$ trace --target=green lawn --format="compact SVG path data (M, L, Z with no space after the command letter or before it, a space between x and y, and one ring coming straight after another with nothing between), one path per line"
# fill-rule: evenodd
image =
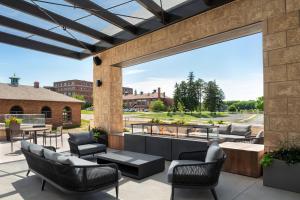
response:
M81 110L81 114L93 114L93 111L83 110Z
M166 112L125 112L123 113L126 117L126 115L134 115L135 118L139 118L156 119L168 121L174 121L183 120L187 122L194 121L192 120L197 120L200 118L207 118L207 122L210 118L224 117L228 115L228 113L226 112L218 112L215 114L213 114L209 112L203 112L202 111L201 116L199 112L187 113L181 113L183 114L178 113L174 113L174 114ZM89 111L83 110L82 109L81 114L93 114L93 111Z
M179 113L173 114L165 112L126 112L128 113L124 113L124 115L135 115L136 118L148 118L150 119L155 118L155 119L171 121L183 120L187 122L201 118L208 118L208 120L212 117L223 117L227 116L227 113L223 112L219 112L214 115L209 112L203 112L202 111L201 116L199 112L181 114Z

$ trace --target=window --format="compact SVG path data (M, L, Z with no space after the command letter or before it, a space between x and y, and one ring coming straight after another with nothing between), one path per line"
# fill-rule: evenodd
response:
M22 107L18 106L13 106L10 110L10 114L23 114L24 113Z
M52 118L52 114L51 110L48 106L44 106L41 111L42 112L40 113L45 115L45 118Z
M70 107L66 106L63 110L63 115L62 113L63 117L63 123L68 123L72 121L72 112Z

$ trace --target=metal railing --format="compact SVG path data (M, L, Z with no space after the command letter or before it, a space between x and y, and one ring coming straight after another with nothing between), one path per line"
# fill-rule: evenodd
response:
M0 115L0 124L5 124L5 120L10 119L8 118L14 117L21 120L21 124L24 125L45 125L45 115L43 114L4 114Z

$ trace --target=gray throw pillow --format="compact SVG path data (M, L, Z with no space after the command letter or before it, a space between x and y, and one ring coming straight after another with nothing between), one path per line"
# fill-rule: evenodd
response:
M231 128L231 134L234 135L247 136L251 134L251 125L243 125L233 124Z
M30 142L26 141L27 140L22 140L21 143L21 148L27 151L29 151Z
M94 142L93 134L89 132L85 133L69 133L70 139L72 142L78 145L80 145L89 144Z
M222 158L223 154L223 150L222 150L217 142L213 142L209 147L206 155L205 162L212 162Z
M256 138L259 138L264 137L264 131L260 131L256 136Z
M89 161L73 156L69 156L68 159L71 165L76 166L86 166L95 165L95 166L99 164Z
M230 133L231 125L231 124L227 125L220 125L218 129L219 130L219 134L229 134Z
M29 146L29 148L30 152L39 156L43 156L43 149L45 149L41 146L36 144L32 144L32 142Z
M49 160L62 164L71 164L71 162L69 160L69 156L61 155L63 154L52 151L48 149L44 149L44 157Z

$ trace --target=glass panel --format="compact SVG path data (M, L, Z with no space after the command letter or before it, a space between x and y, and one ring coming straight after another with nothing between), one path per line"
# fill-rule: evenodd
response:
M119 28L118 27L103 20L93 15L86 18L77 21L79 22L94 29L102 32L106 34L111 36L123 30Z
M162 7L164 10L168 10L177 6L181 4L192 0L152 0L156 3L157 3L160 7L162 3Z
M111 8L120 6L127 3L132 2L132 0L91 0L95 3L96 3L102 7L106 9L111 9Z
M70 4L63 0L52 0L48 2L54 3L52 4L43 2L39 2L35 1L35 4L39 5L40 7L56 13L57 14L73 20L77 19L84 16L88 15L89 13L81 9L72 7L68 7L68 6L72 6L74 5ZM28 2L32 4L32 1L30 0L25 0ZM65 5L67 6L64 6Z
M35 17L24 13L7 7L0 5L0 15L2 15L13 19L27 23L32 25L37 26L41 28L48 29L52 27L53 27L53 23L51 23L41 19Z
M37 35L30 37L30 39L44 43L48 44L53 45L67 49L80 52L81 51L84 49L77 47L76 47L63 43L53 40L49 39L39 36L35 36Z
M153 17L153 14L147 10L138 3L134 1L132 1L130 2L125 4L111 9L109 10L113 13L116 14L127 21L133 24L137 24L144 21L145 20L150 18Z
M18 30L6 27L0 25L0 31L3 32L11 34L18 36L23 37L25 38L29 36L31 34L25 33L27 32L18 31Z
M95 43L100 41L96 39L95 39L84 34L79 33L79 32L74 31L70 29L67 30L75 37L75 38L84 42L91 43L89 44L93 44ZM52 30L51 31L68 37L72 37L69 34L60 27L58 27Z

